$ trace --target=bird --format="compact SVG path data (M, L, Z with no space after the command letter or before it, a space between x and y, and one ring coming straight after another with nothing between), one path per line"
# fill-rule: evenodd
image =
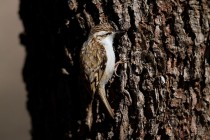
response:
M90 31L87 41L85 41L80 52L80 63L81 75L85 84L85 85L88 90L90 99L86 108L87 113L86 118L86 125L91 129L93 121L92 104L94 100L94 94L98 94L106 108L110 116L110 117L114 119L114 112L109 103L106 96L105 86L111 78L115 69L115 55L113 47L113 41L116 35L117 34L121 33L121 31L117 31L108 23L103 23L93 27Z

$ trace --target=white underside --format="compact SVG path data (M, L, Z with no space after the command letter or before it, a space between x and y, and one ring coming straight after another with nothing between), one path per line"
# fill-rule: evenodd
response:
M113 48L113 35L111 35L107 37L101 41L102 45L104 46L106 51L107 61L104 75L103 75L101 80L101 84L106 84L108 81L112 76L114 71L115 63L115 56Z

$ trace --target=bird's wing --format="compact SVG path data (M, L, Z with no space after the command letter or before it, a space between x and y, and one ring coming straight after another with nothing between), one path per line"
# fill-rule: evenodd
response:
M80 60L82 75L87 83L91 89L90 89L93 93L94 94L98 85L99 82L105 70L107 59L105 49L103 46L94 40L90 40L92 41L88 43L90 44L84 43L84 44L80 54ZM92 45L93 44L95 45Z

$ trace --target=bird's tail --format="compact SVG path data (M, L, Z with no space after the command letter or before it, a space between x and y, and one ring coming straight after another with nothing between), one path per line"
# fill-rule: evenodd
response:
M107 110L111 117L114 119L114 113L108 101L106 96L105 89L104 87L100 87L99 85L98 89L98 93Z

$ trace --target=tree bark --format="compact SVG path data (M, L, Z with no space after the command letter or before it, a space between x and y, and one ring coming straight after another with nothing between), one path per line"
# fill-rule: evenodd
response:
M28 99L27 106L31 117L32 127L31 134L33 140L99 139L189 139L210 139L210 47L210 35L209 31L210 13L210 3L206 0L189 0L187 1L181 0L76 0L20 0L20 16L23 22L24 28L24 32L20 35L21 43L26 47L26 58L23 70L23 75L28 93ZM118 66L115 74L106 86L106 90L109 101L115 113L115 120L110 119L106 110L96 94L93 106L93 126L90 133L85 125L85 110L87 102L87 93L81 83L79 63L79 53L84 41L86 41L91 27L106 21L110 22L119 29L127 31L125 35L115 41L114 45L117 61L123 61ZM131 96L132 102L128 101L127 94Z

